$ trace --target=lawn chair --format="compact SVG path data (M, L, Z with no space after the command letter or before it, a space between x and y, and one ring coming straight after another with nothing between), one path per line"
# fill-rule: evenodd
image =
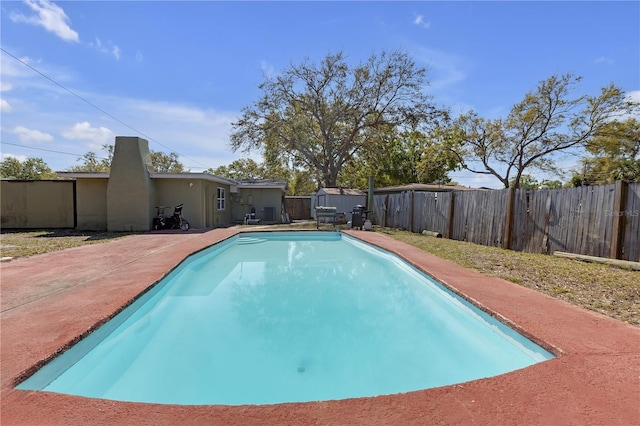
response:
M244 224L247 225L254 225L259 224L260 220L260 219L256 217L256 212L255 207L251 207L250 212L245 215Z

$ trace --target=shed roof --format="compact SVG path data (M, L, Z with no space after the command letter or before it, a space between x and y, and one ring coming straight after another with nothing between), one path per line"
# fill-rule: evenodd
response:
M318 194L323 193L327 195L338 195L359 196L363 196L367 194L362 191L357 189L345 188L322 188L317 192Z

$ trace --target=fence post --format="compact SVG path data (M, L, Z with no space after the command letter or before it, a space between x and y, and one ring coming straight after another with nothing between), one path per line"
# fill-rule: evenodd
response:
M409 231L413 233L414 232L414 192L412 189L410 192L410 206L409 227Z
M624 212L626 207L626 202L628 190L628 184L624 181L616 181L612 210L609 212L605 211L605 214L613 214L612 232L609 257L613 259L620 259L622 255L623 240L625 224L625 216Z
M452 239L453 232L454 226L454 218L455 210L454 212L455 200L455 196L456 192L451 190L450 195L450 202L448 220L447 238Z
M371 213L370 214L372 222L373 224L375 221L375 217L374 210L375 212L374 193L374 177L369 175L368 182L367 207L367 211L368 209Z
M384 227L388 227L388 220L389 200L389 194L386 194L385 197L385 202L384 217L384 221L383 225Z
M510 249L511 245L511 239L513 223L513 219L515 196L515 188L509 187L508 189L506 206L505 225L505 231L503 243L503 249Z

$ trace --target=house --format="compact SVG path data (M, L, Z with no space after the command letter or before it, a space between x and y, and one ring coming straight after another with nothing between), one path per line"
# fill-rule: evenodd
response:
M260 224L272 224L276 223L289 222L286 215L285 204L285 194L286 182L281 180L263 179L244 179L236 182L237 192L232 194L232 222L239 223L243 221L247 214L251 214L253 207L256 217Z
M110 173L92 173L58 172L59 177L75 180L76 202L76 228L83 230L146 231L151 229L153 219L157 214L156 206L169 206L164 215L170 215L176 205L183 204L183 214L193 228L199 229L227 226L240 222L253 209L262 223L279 223L283 214L286 183L281 181L257 181L249 182L232 180L205 173L156 173L151 171L150 155L147 141L137 137L117 137Z

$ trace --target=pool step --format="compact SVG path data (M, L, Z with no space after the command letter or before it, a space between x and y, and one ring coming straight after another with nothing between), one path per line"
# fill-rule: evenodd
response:
M239 245L245 245L262 243L268 241L265 238L249 237L242 236L238 238L237 243Z

